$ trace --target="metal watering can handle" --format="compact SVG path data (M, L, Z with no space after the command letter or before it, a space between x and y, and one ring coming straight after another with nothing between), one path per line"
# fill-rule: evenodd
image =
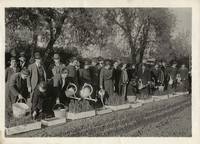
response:
M74 86L75 90L74 94L75 93L77 92L77 86L73 83L69 83L67 87L68 90L69 88L69 86Z
M93 92L93 88L91 84L85 83L83 87L83 88L87 86L91 88L90 94L89 94L90 96Z

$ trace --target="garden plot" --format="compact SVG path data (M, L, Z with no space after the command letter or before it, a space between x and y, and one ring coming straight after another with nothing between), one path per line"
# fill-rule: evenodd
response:
M133 102L129 104L131 108L136 108L142 106L143 104L139 102Z
M83 100L79 101L75 100L71 100L71 101L69 105L69 110L66 115L66 118L69 119L73 120L76 119L80 119L90 117L95 116L95 114L96 114L94 109L87 100Z
M177 92L173 94L170 94L169 97L170 98L181 96L186 95L189 93L187 92Z
M31 116L29 115L31 114L28 115L21 118L13 118L15 117L10 118L9 123L10 124L6 126L6 135L11 135L25 132L33 130L40 129L41 127L41 122L35 121L37 120L32 120Z
M27 132L32 130L36 130L41 128L41 122L35 122L33 123L25 124L12 127L8 128L6 128L6 135L11 135L20 133Z
M42 125L47 126L51 126L55 125L62 124L66 123L66 118L60 118L52 117L54 118L50 118L42 120L41 121Z
M144 104L153 102L154 100L152 97L150 98L144 99L140 99L136 101L143 104Z
M99 115L110 113L113 111L109 108L103 107L105 108L102 108L96 109L96 114Z
M123 110L126 109L130 108L130 106L128 102L124 100L126 99L125 98L121 96L116 95L112 95L114 96L109 97L109 101L108 104L110 105L105 107L109 108L113 111Z
M162 95L160 96L152 96L153 100L156 101L165 100L169 98L169 95Z

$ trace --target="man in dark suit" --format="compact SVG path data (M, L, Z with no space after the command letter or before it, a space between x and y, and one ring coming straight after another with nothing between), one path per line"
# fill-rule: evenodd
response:
M46 78L46 72L41 62L41 56L39 52L36 52L34 56L35 60L35 62L28 67L28 68L30 72L30 77L28 79L28 88L29 92L33 92L38 84L43 81L44 81L48 80Z
M85 83L92 84L91 74L89 68L89 61L85 61L84 64L84 66L81 70L80 68L79 75L80 85L83 86L84 84Z
M154 67L151 71L151 80L153 80L154 81L156 86L159 86L163 84L164 80L164 75L160 68L159 69L159 65L156 63Z
M113 79L115 91L118 95L120 94L119 91L120 93L119 87L119 83L121 75L121 70L120 70L118 61L115 61L113 65Z
M27 79L30 74L30 71L28 69L24 68L21 72L13 74L11 77L10 81L6 83L6 89L5 94L6 98L6 120L10 120L9 119L12 115L12 104L16 102L19 99L27 99L29 92L28 94L27 83Z
M70 59L70 62L67 67L68 73L68 77L70 81L71 82L76 84L77 86L78 77L77 79L77 74L75 66L76 66L78 61L76 61L78 60L74 57Z
M113 82L113 68L111 68L111 64L109 60L106 60L105 62L105 66L101 69L100 74L100 87L101 89L105 89L105 90L108 94L109 98L111 96L113 96L114 87Z
M97 59L92 59L92 63L90 67L91 78L92 80L92 85L94 86L94 90L95 96L96 94L99 89L99 73L100 73L98 68L97 65Z
M176 78L178 70L177 69L177 63L175 62L173 62L171 67L169 69L169 75L173 82L172 87L172 89L176 90L177 85L177 81Z
M142 83L142 86L146 86L144 88L140 89L140 83L139 85L139 89L142 95L142 97L149 96L150 92L150 83L151 79L149 67L148 69L147 67L144 62L143 64L142 62L140 69L139 67L138 74L137 73L139 81L140 82Z
M141 79L143 84L145 85L149 83L150 81L150 71L148 67L147 69L147 66L143 63L139 69L138 71L138 75L137 73L139 79Z
M59 83L59 88L60 92L59 97L60 102L66 105L68 105L70 101L66 96L65 93L67 87L69 83L69 80L67 76L68 76L68 71L66 67L64 67L61 71L61 73Z

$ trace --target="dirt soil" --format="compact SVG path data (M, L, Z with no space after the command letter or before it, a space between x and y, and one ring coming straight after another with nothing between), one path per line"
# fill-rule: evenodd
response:
M96 116L89 118L77 120L69 121L66 124L49 127L43 128L39 130L31 131L11 136L9 137L72 137L77 136L75 137L85 136L89 137L94 136L98 137L99 136L104 137L117 136L121 136L125 137L129 136L138 137L158 137L162 136L167 137L190 137L192 129L191 128L191 97L187 95L188 96L182 96L152 103L149 103L135 109L131 109L119 111L103 115Z

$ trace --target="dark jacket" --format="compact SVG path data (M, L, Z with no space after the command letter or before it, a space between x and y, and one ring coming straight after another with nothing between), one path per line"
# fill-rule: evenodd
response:
M169 69L169 74L170 76L173 80L174 82L176 80L177 70L177 68L171 67Z
M97 85L98 87L99 83L99 70L97 66L91 66L90 69L91 77L93 85Z
M187 68L182 69L181 67L178 72L180 75L182 80L184 80L188 79L188 74L189 72Z
M47 93L45 92L41 92L40 93L39 88L38 85L33 93L31 103L32 101L32 106L31 111L33 112L34 111L38 112L42 110L43 110L45 99L47 99Z
M85 84L84 83L92 84L91 74L89 69L80 69L79 72L79 81L81 86Z
M111 69L102 68L100 72L100 86L104 86L104 82L108 80L112 80L113 78L113 69L109 68Z
M164 74L159 67L158 69L153 68L151 71L151 80L155 82L156 85L161 84L164 82Z
M21 74L19 73L15 73L17 74L13 74L10 79L10 81L6 83L6 99L10 99L8 100L12 103L15 103L18 95L21 94L25 99L27 98L29 93L28 94L27 84L27 80L23 80L21 77Z
M151 80L150 71L148 68L145 68L143 72L142 68L139 68L138 72L137 76L138 74L138 78L142 80L143 84L147 84L147 82Z
M135 69L131 69L133 68L127 70L128 74L129 81L131 81L133 78L133 80L137 79L137 70Z

